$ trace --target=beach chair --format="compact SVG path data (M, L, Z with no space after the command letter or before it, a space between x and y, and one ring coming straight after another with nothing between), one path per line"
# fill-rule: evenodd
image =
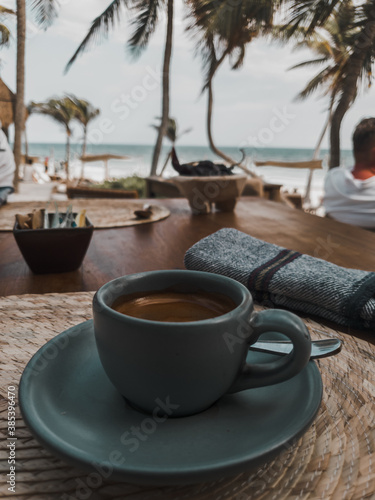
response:
M265 160L261 161L254 161L255 166L260 167L267 166L271 166L285 168L308 169L309 171L304 195L299 196L295 194L290 195L286 194L284 196L298 208L302 208L306 211L314 211L317 207L313 208L311 204L311 190L312 178L314 171L318 169L322 169L322 160L314 160L294 162L290 162L274 160Z

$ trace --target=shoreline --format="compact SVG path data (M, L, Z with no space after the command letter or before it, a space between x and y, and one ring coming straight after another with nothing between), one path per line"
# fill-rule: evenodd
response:
M249 155L249 151L255 152L255 148L247 148L248 157L244 164L258 176L266 182L283 185L284 191L304 193L307 183L308 171L304 169L291 169L276 167L254 167L253 160L271 159L283 161L300 161L311 159L312 150L300 148L259 148L256 155ZM124 145L118 144L106 145L95 145L95 151L88 151L98 153L127 154L127 159L117 159L108 161L109 178L117 178L133 176L148 177L150 172L151 156L153 146L147 145ZM32 165L32 169L42 180L45 172L44 161L48 157L48 174L64 174L62 167L65 148L65 144L43 143L29 143L29 155L40 158ZM179 153L180 162L198 161L196 159L210 159L218 163L222 161L206 146L181 146L177 145L176 148ZM36 196L48 199L52 196L52 187L33 188L33 183L28 183L23 186L20 193L16 195L10 195L9 200L15 199L31 200ZM324 169L314 171L311 192L313 205L317 206L323 194L324 177L327 169L323 160ZM105 178L105 170L103 161L86 163L84 169L84 177L100 184ZM81 174L82 165L77 152L73 152L70 164L70 175L72 179L79 178ZM159 174L171 145L167 142L162 149L157 173ZM164 177L170 177L177 174L169 162L163 174ZM343 165L351 163L351 152L343 150ZM222 147L223 151L231 155L238 154L239 150L235 148ZM31 181L31 168L25 179ZM64 195L54 193L54 198L60 199ZM320 158L324 158L325 150L321 150ZM74 143L76 147L80 149L81 145ZM243 171L237 168L238 173Z

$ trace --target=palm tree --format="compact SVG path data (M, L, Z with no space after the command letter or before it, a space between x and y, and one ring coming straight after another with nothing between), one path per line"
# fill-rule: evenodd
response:
M135 28L129 40L129 46L134 56L139 56L143 49L147 46L150 39L155 30L162 6L166 3L167 17L167 24L162 75L162 105L161 122L154 149L150 175L155 175L162 145L163 138L168 124L169 112L169 107L170 65L172 48L174 4L173 0L113 0L103 12L103 13L93 20L89 31L68 63L66 69L68 70L79 55L86 50L93 41L97 40L100 35L107 35L109 31L121 17L121 11L124 6L136 12L136 17L132 20L132 24Z
M88 126L90 122L100 114L100 109L94 107L91 103L84 99L80 99L73 95L67 95L75 109L75 119L80 122L83 128L83 140L81 156L84 156L86 152L87 140L87 136Z
M209 144L213 152L231 164L235 161L218 149L214 143L212 133L213 93L213 80L217 71L227 57L231 59L231 69L237 69L241 67L244 61L247 44L260 34L269 31L272 25L274 13L281 4L281 0L244 0L233 3L225 2L219 3L215 0L190 0L192 24L188 27L198 39L197 47L201 53L206 74L203 90L207 91L208 98L207 115L207 131Z
M66 96L60 99L58 98L52 98L45 102L39 103L33 103L33 112L49 116L54 120L63 126L66 132L67 139L66 140L66 145L65 166L67 179L69 179L70 142L70 139L72 134L71 123L76 116L76 110L72 103L71 99Z
M311 0L292 0L290 12L286 19L289 34L293 35L298 29L306 27L308 35L317 27L322 27L332 15L339 16L341 10L352 9L352 17L351 26L346 26L350 42L347 48L348 53L345 61L337 74L338 78L336 85L338 90L332 105L332 114L330 124L330 154L329 167L333 168L340 165L340 133L342 121L346 113L355 99L362 79L368 74L370 79L375 56L375 0L366 0L352 4L347 0L318 0L312 3ZM355 31L350 34L350 28Z
M343 73L354 38L357 34L357 30L354 25L354 11L352 2L348 1L339 11L333 12L322 28L317 29L310 33L303 27L294 30L293 38L297 38L296 49L309 48L316 54L316 58L297 64L288 69L296 69L308 66L324 66L305 86L303 90L296 96L296 100L303 100L307 98L313 93L321 89L324 96L329 95L329 103L327 117L315 148L313 159L317 158L323 140L332 118L332 112L338 96L339 96ZM279 26L273 31L273 35L276 39L289 42L291 37L288 33L288 27ZM371 80L371 72L367 77Z
M17 0L17 47L16 80L16 95L14 124L15 128L14 137L14 153L16 168L14 179L14 186L16 190L19 182L19 169L21 161L22 136L25 124L25 108L24 104L25 82L25 55L26 33L26 5L25 0ZM57 8L58 4L57 0L33 0L31 5L39 25L45 28L49 26L57 14Z
M165 133L165 137L171 142L173 146L175 145L176 141L184 135L190 132L192 129L190 126L189 128L182 130L184 131L179 132L178 127L179 129L176 119L170 117L168 118L167 127ZM151 126L157 130L161 129L160 128L160 124L158 125L152 124ZM160 116L158 119L161 120Z
M25 156L27 159L29 151L28 147L27 128L27 119L34 113L35 109L35 103L31 102L26 106L26 116L24 130L24 138Z
M322 28L315 30L312 34L308 34L306 29L300 28L295 32L295 36L299 39L296 45L296 49L308 47L318 56L315 58L298 64L289 69L294 69L309 66L324 65L323 69L308 82L303 90L298 94L297 99L305 99L317 90L322 89L324 95L329 95L328 117L321 134L315 152L318 152L322 141L332 119L332 112L340 93L345 68L350 54L350 50L354 43L355 39L358 35L358 29L355 24L355 10L352 2L348 1L339 11L333 12ZM372 73L371 64L365 66L362 70L362 79L367 79L368 83L368 89L371 85Z
M24 129L25 117L24 99L25 79L25 51L26 29L26 9L25 0L17 0L17 51L16 74L16 94L14 120L15 129L14 136L14 153L16 168L14 179L14 187L17 192L19 178L19 168L21 161L22 135Z
M172 143L172 147L174 147L177 140L181 137L187 133L189 133L192 129L191 127L183 130L184 131L179 132L177 122L174 118L169 117L165 133L165 137ZM159 174L161 177L165 169L171 156L171 152L169 152L167 156L166 160ZM151 126L157 130L160 130L160 125L154 125Z

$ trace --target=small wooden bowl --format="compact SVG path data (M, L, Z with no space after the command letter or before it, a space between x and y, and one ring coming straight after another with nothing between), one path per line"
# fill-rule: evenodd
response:
M204 176L200 177L196 176L178 176L171 178L180 191L181 194L188 199L193 214L206 214L211 212L214 204L217 210L226 212L230 212L234 210L237 200L241 195L246 183L247 177L245 174L234 174L236 175L218 176Z
M94 227L89 219L86 217L86 227L66 228L30 229L20 229L16 220L13 230L14 237L23 256L30 269L36 274L57 273L73 271L79 268L82 263L90 242L93 232ZM54 214L48 214L51 223ZM78 214L74 213L74 217Z

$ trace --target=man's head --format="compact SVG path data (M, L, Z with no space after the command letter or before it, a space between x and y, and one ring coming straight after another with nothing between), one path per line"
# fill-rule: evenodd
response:
M375 164L375 118L368 118L362 120L357 126L354 131L353 136L353 145L354 155L356 162L367 164Z

